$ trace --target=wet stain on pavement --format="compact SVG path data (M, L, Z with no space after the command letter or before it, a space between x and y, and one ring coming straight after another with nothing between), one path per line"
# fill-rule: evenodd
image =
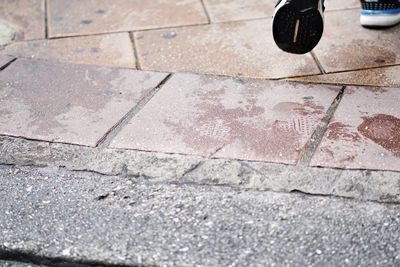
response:
M89 19L84 19L86 20L81 20L80 23L82 25L88 25L92 23L93 21Z
M357 128L360 133L365 137L371 140L377 144L392 152L395 156L400 157L400 119L394 116L385 114L379 114L369 117L363 117L363 121Z
M227 87L217 90L196 92L196 97L199 101L195 104L197 113L189 119L177 121L164 120L164 124L173 130L177 135L181 136L183 142L194 151L200 151L211 154L210 148L227 148L239 142L242 146L247 148L247 152L259 158L271 157L276 158L295 159L302 148L303 136L312 134L316 119L323 112L324 108L308 100L302 103L290 102L283 102L275 105L272 111L267 111L264 107L257 105L258 94L257 90L248 90L240 93L239 101L235 103L225 104ZM289 117L283 120L279 119L268 119L264 116L270 112L288 113Z
M348 128L351 127L340 122L335 122L331 124L330 125L327 132L327 138L331 140L337 141L338 140L346 140L354 142L359 142L361 138L361 136L357 133L353 132Z
M299 115L304 116L314 115L319 114L323 114L324 112L324 107L319 105L316 105L313 101L305 99L304 103L290 102L283 102L276 105L275 105L273 109L278 111L289 112L293 112Z

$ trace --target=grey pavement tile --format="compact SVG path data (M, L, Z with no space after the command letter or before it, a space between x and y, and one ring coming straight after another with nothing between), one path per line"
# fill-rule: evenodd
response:
M0 0L0 29L2 24L4 24L15 31L15 35L13 38L17 40L24 40L41 39L45 38L45 23L44 4L44 0Z
M300 152L338 93L340 88L335 86L307 85L296 83L254 80L243 80L211 76L203 76L191 74L175 74L162 88L157 94L131 121L117 136L111 143L111 147L200 155L205 156L213 155L217 157L278 162L293 164L297 162Z
M333 73L321 75L310 76L295 78L289 80L311 83L324 83L333 84L356 85L381 86L386 87L400 87L400 66L390 66L388 67L381 67L377 68L354 71L350 71L337 73Z
M202 24L208 22L207 17L199 0L157 0L145 1L115 0L111 1L103 0L81 1L83 0L49 0L49 33L50 37L81 35L138 30L166 27L170 27L186 25Z
M136 71L125 69L110 68L35 60L19 59L0 73L0 86L2 90L0 96L0 134L18 136L35 139L78 144L90 146L95 146L106 133L111 128L153 88L164 78L167 74Z
M281 266L398 266L400 262L398 252L400 248L400 205L388 205L344 199L249 190L233 190L229 187L159 184L155 184L130 177L111 177L85 173L68 172L58 169L32 170L28 168L16 168L1 166L0 174L0 249L30 253L38 256L62 258L70 262L97 260L105 264L124 264L130 266Z
M275 1L255 0L204 0L205 5L210 16L212 22L234 21L236 20L251 19L271 17L274 11Z
M366 87L348 87L340 105L339 106L315 155L312 161L312 166L319 166L358 169L387 170L400 171L400 111L399 107L400 95L400 88Z
M57 60L74 63L89 64L118 67L136 68L135 58L131 41L128 33L117 33L113 34L90 36L41 40L22 42L17 42L9 45L2 50L0 50L0 54L4 54L15 55L21 57L25 57Z
M386 29L368 29L361 26L359 20L359 10L345 10L326 13L324 34L320 42L314 50L317 57L326 71L331 72L350 70L355 70L383 66L400 64L400 47L399 43L400 25Z
M277 78L315 74L319 75L320 71L310 54L304 55L294 55L282 52L274 43L271 31L271 19L262 19L264 20L234 22L160 30L140 32L135 33L135 41L137 46L138 56L142 68L148 70L160 70L176 72L189 72L258 78Z
M326 11L333 11L338 10L351 9L360 8L361 6L360 1L358 0L327 0L325 1Z
M2 68L14 59L16 57L14 57L7 55L0 55L0 69Z
M272 17L274 13L274 9L277 1L255 0L204 0L205 5L208 12L210 16L212 22L222 22L242 20L263 18ZM354 8L359 8L360 4L359 0L329 0L325 1L326 11L338 10Z

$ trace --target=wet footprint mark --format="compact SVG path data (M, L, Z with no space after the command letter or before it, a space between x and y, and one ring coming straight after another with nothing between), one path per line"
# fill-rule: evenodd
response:
M363 136L371 140L377 144L392 152L395 156L400 157L400 119L394 116L385 114L379 114L369 117L363 117L363 123L360 124L357 129Z

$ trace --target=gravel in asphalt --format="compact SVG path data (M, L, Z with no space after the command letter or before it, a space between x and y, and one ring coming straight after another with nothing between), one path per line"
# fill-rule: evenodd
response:
M229 187L180 184L154 183L141 178L108 176L85 172L72 172L54 168L41 168L0 166L0 259L19 256L20 261L29 261L35 264L44 264L43 258L50 267L62 262L68 266L80 263L85 266L120 264L126 266L349 266L400 266L400 209L398 205L368 202L339 198L312 196L303 194L233 189Z

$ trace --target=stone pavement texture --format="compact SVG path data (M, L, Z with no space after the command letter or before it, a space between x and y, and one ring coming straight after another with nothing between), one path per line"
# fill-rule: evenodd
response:
M313 133L341 88L336 86L328 86L310 85L282 82L246 80L235 80L217 77L208 77L186 74L176 74L169 80L157 94L126 126L115 138L111 144L111 148L125 148L149 151L158 151L172 153L193 154L223 158L276 162L296 164L302 149Z
M364 29L358 23L359 1L327 0L326 25L323 39L313 52L303 55L292 55L281 52L274 44L271 31L274 2L257 0L156 0L152 1L60 0L0 0L0 215L0 266L51 266L144 265L215 266L270 265L399 266L398 248L400 188L400 61L399 26L384 30Z
M0 133L5 135L20 136L25 138L95 146L112 127L138 102L153 88L157 86L167 75L161 73L135 72L125 69L114 69L81 65L75 65L42 61L20 59L0 73L0 87L2 88L1 103Z
M130 68L136 68L136 61L131 42L130 37L128 33L114 33L116 34L86 36L70 38L39 40L13 43L3 49L3 53L10 54L20 57L63 61L72 63L89 64L115 67Z

